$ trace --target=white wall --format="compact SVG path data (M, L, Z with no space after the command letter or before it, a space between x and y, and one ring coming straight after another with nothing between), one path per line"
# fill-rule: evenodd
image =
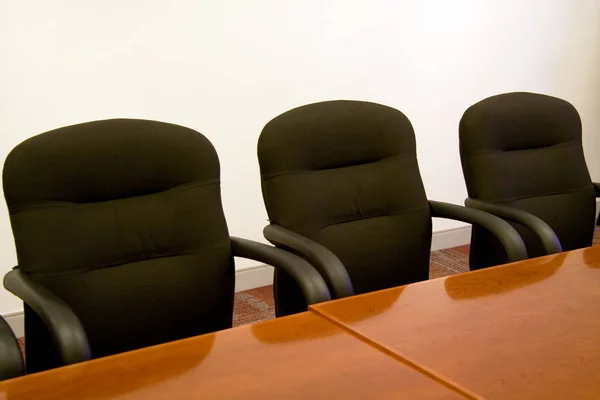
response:
M456 126L463 112L470 104L495 93L522 90L552 94L572 101L582 114L589 167L594 177L600 180L600 4L594 0L388 0L384 1L318 0L290 1L283 0L155 1L0 0L0 160L20 141L49 129L91 120L120 117L156 119L185 125L204 133L214 144L221 157L224 206L232 234L260 240L266 220L260 190L255 146L262 126L276 115L298 105L330 99L361 99L384 103L404 111L416 129L421 172L430 198L461 203L466 195L459 160ZM15 264L15 255L6 211L0 217L0 275ZM21 304L9 294L0 290L0 314L18 310ZM439 221L436 230L460 226L452 221Z

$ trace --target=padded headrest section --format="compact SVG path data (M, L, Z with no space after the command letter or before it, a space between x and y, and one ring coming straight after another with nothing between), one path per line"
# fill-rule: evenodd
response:
M526 150L550 147L575 141L581 141L581 123L579 115L575 108L567 101L546 95L522 92L517 92L498 95L487 98L470 107L464 114L460 122L461 149L470 154L481 152Z
M411 156L416 154L414 133L411 123L403 113L395 109L375 103L339 100L310 104L293 109L275 118L267 124L263 130L258 143L258 154L263 178L280 174L331 169L371 163L392 157Z
M3 172L4 192L9 208L52 202L91 203L145 195L160 192L189 183L215 180L219 180L219 161L213 146L204 136L193 130L180 126L154 121L127 119L113 119L80 124L61 128L35 136L18 145L7 157Z

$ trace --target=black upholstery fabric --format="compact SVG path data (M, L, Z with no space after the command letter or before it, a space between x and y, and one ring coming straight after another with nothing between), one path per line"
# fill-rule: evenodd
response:
M595 200L594 188L583 156L581 120L576 110L570 103L560 99L544 95L529 93L508 93L487 98L470 107L464 114L460 123L460 150L463 170L469 197L514 207L540 217L555 231L565 251L588 246L592 243L594 222ZM480 228L473 227L471 252L472 264L481 267L505 262L504 255L498 241ZM540 241L528 230L518 224L514 224L526 243L531 257L542 255L543 251Z
M0 317L0 381L17 377L24 374L24 364L19 344L11 328L4 318Z
M234 289L234 266L230 241L220 199L219 162L214 148L204 136L188 128L154 121L118 119L92 122L62 128L33 137L16 147L7 157L3 173L4 189L16 245L19 268L67 302L79 317L87 333L93 355L97 357L231 327ZM58 357L49 346L51 340L41 320L29 307L25 308L28 372L54 367Z
M417 164L414 131L408 119L398 110L378 104L355 101L330 101L303 106L284 113L268 123L263 130L258 143L258 154L261 171L263 196L270 221L309 238L325 246L338 256L347 269L356 293L363 293L427 279L431 236L431 219L429 207ZM285 313L300 307L298 295L293 283L283 272L276 271L276 291L279 307L286 307Z

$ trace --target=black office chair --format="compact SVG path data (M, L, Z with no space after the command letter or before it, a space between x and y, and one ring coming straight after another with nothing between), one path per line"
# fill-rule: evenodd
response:
M264 236L273 243L301 255L318 269L328 283L333 297L337 298L411 283L428 279L432 226L431 217L449 218L480 225L494 233L503 244L510 260L516 261L527 257L523 242L515 230L507 223L489 214L460 206L427 200L417 164L415 138L411 123L399 110L377 104L355 101L329 101L299 107L276 117L264 127L258 143L258 155L262 178L263 197L271 224L264 229ZM285 273L275 271L275 292L278 316L303 310L304 305L298 289Z
M122 119L91 122L62 128L36 136L18 145L8 156L3 170L4 190L16 245L19 266L5 276L4 287L25 301L26 370L33 372L117 353L231 327L234 295L234 256L249 258L286 270L300 286L308 304L330 299L326 284L317 271L301 258L270 246L229 236L221 204L219 160L213 146L203 135L191 129L161 122Z
M578 112L570 103L560 99L544 95L530 93L508 93L487 98L470 107L463 115L459 128L461 161L469 197L465 202L468 206L489 212L510 221L519 232L526 243L529 255L533 257L590 246L592 242L595 219L595 198L599 193L597 184L592 183L583 154L581 121ZM506 258L498 241L479 227L474 227L472 231L471 257L481 267L505 262Z
M0 316L0 380L4 380L20 376L24 374L24 365L20 347L16 338L7 322L2 318Z

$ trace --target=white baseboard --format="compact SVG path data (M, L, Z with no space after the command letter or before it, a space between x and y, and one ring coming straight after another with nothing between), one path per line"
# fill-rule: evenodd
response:
M470 243L471 233L471 226L466 226L464 227L456 228L435 232L432 235L431 251L435 251L444 249L466 245Z
M254 266L236 271L236 278L235 288L236 292L243 291L264 286L271 285L273 281L274 268L263 264ZM432 251L469 244L470 239L470 234L471 228L468 226L433 233L431 247ZM3 315L17 337L24 337L24 316L23 312L18 312Z
M259 265L243 269L236 271L236 276L235 291L238 292L256 288L273 284L274 268L263 264Z
M21 312L17 312L3 315L3 317L6 321L13 331L16 337L24 337L24 314L21 310Z

